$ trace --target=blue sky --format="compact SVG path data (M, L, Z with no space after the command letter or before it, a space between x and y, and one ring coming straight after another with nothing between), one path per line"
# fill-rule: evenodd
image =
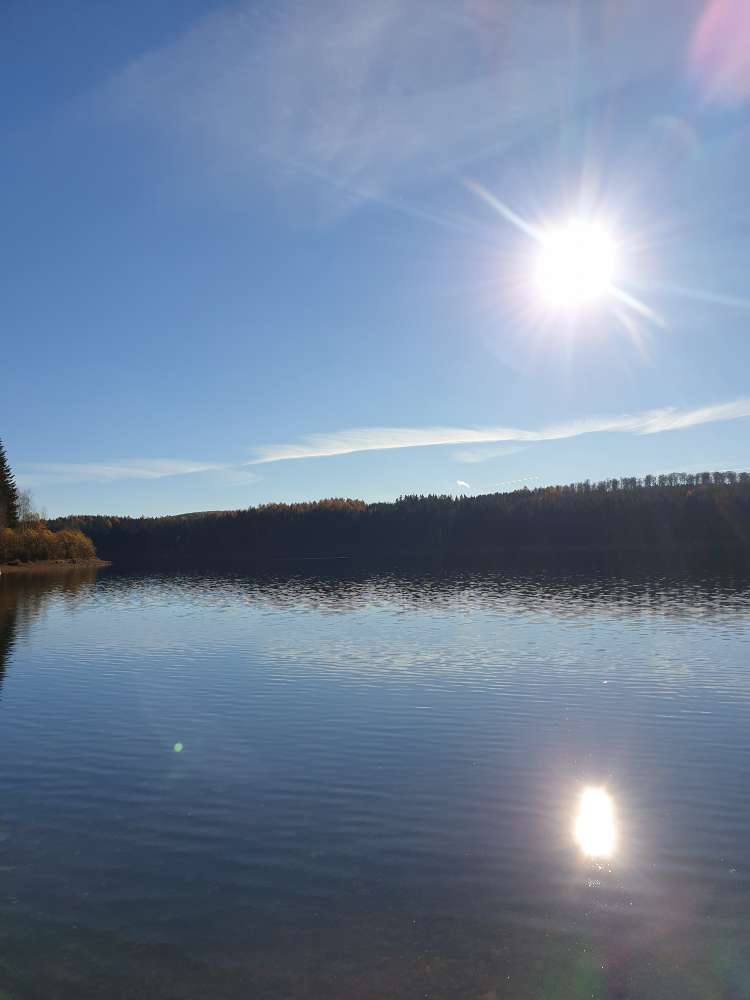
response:
M221 3L175 0L115 5L10 0L0 14L3 236L0 431L18 479L52 515L72 512L164 513L343 495L385 500L407 492L477 492L653 471L750 468L750 201L746 195L750 140L750 19L744 0L417 0ZM618 299L608 295L577 312L543 309L530 276L537 243L511 221L516 215L544 233L572 216L606 221L619 246Z

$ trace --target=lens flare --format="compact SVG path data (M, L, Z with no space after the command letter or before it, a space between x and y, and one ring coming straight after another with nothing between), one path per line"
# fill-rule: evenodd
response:
M541 234L535 274L537 291L545 303L555 308L581 308L611 291L617 268L617 249L615 241L605 228L597 223L576 219L561 228Z
M613 855L616 845L614 806L611 797L603 788L587 787L582 792L574 828L575 839L582 852L589 858L609 858Z

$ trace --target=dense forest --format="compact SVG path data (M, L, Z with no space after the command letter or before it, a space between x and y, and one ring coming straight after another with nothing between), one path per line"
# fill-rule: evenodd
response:
M52 527L80 529L93 539L100 556L124 567L187 568L243 568L296 560L347 558L372 560L477 558L495 560L538 553L543 555L584 552L644 554L650 552L673 553L699 551L750 560L750 473L708 472L696 475L682 473L548 487L476 496L404 496L391 503L368 503L351 499L329 499L306 503L272 504L228 512L195 513L157 518L82 516L59 519Z
M31 495L28 491L18 491L3 445L0 440L0 563L17 563L47 560L85 560L95 558L96 553L92 542L78 528L66 527L56 531L51 530L40 515L34 511Z

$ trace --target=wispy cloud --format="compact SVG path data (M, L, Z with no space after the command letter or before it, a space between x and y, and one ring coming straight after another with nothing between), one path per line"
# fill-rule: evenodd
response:
M55 483L89 482L108 483L124 480L157 480L163 478L213 472L229 476L241 475L243 483L257 481L260 477L246 469L225 463L206 462L180 459L133 459L88 463L46 462L27 462L18 464L17 477L21 486L37 486Z
M167 45L140 56L106 84L95 99L98 114L110 121L151 123L161 136L200 157L208 169L247 180L262 177L274 187L325 182L342 203L391 194L427 177L454 173L468 162L509 147L550 122L570 81L569 49L559 41L570 33L568 5L555 2L524 4L457 4L452 0L315 0L282 0L272 6L245 1L213 11ZM577 58L590 68L582 85L576 76L576 93L583 103L644 77L683 55L674 25L675 11L687 19L702 0L632 0L620 10L608 5L602 13L592 5L577 39ZM546 52L544 78L537 72L538 52Z
M521 487L525 485L527 486L533 483L539 482L541 477L537 475L530 475L527 476L501 482L501 483L496 484L497 489L509 487Z
M430 446L504 442L528 443L559 440L595 433L622 433L648 435L684 429L708 423L738 419L750 416L750 397L691 409L666 407L633 414L584 418L534 429L507 427L457 427L397 428L379 427L341 430L327 434L306 435L295 443L259 446L250 464L261 464L287 460L332 456L359 452Z
M463 463L472 464L479 463L497 457L506 457L526 450L529 445L524 445L504 444L506 445L490 446L457 450L450 456L453 460Z
M596 433L620 433L649 435L686 429L704 424L750 417L750 398L689 409L666 407L633 414L586 418L530 429L507 427L457 427L397 428L379 427L342 430L331 433L305 436L295 443L258 446L253 457L243 462L209 462L197 460L165 458L120 459L103 462L79 463L57 462L22 462L17 464L17 480L22 487L59 483L88 482L109 483L125 480L151 480L199 474L214 474L222 477L226 486L244 486L257 482L262 478L253 467L274 462L341 455L359 452L434 446L501 443L501 447L454 454L466 462L479 461L494 454L510 454L536 442L561 440ZM456 485L469 489L470 485L463 480L457 480ZM521 446L505 446L505 442L521 442Z

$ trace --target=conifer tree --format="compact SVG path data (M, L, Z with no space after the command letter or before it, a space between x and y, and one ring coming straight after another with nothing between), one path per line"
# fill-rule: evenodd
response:
M0 508L4 508L6 526L15 527L18 523L19 516L18 503L18 493L13 474L8 463L2 441L0 439Z

